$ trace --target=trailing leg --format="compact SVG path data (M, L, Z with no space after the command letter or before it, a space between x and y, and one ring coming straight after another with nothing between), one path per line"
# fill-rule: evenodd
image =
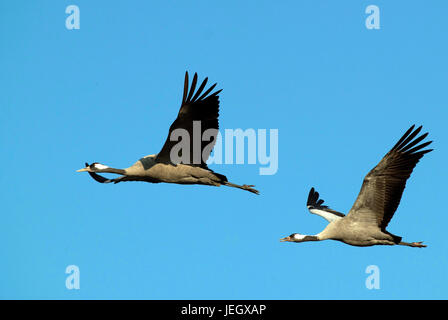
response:
M399 242L398 245L410 246L411 247L416 247L420 248L427 247L427 246L422 244L422 242L414 242L410 243L406 242Z
M222 184L231 187L238 188L240 189L249 191L258 195L259 193L259 191L251 187L254 187L254 185L239 185L231 183L227 181L223 181Z

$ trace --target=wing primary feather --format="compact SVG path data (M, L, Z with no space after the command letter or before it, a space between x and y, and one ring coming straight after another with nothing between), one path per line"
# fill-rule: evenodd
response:
M217 91L210 95L209 97L216 96L220 93L221 93L223 89L221 89Z
M191 98L195 90L197 82L197 73L195 73L193 78L189 93L187 99L186 103L190 103L191 102Z
M407 151L408 154L413 154L414 152L419 150L427 146L433 142L431 141L427 141L429 142L426 142L422 144L415 147L414 148ZM423 154L428 152L428 150L423 150L420 152L414 154Z
M314 191L314 187L312 187L309 192L307 202L307 206L311 204L312 202Z
M391 150L393 150L397 149L406 138L413 130L415 128L415 124L413 125L412 125L398 141L393 147Z
M316 202L319 198L319 194L316 190L313 195L312 201L313 199L313 204L317 203Z
M411 142L409 143L401 149L401 152L406 152L413 147L423 140L428 134L429 133L425 133Z
M313 188L312 187L309 193L307 201L307 205L308 207L317 208L328 208L328 206L323 205L324 201L323 199L319 199L319 193Z
M192 102L196 101L197 97L200 95L206 84L208 80L207 76L202 83L194 96L193 95Z
M421 131L422 127L421 125L419 128L418 128L414 131L399 145L397 149L400 150L406 146L406 144L407 144L414 139L415 136Z
M184 83L184 91L183 95L182 104L185 104L186 103L186 99L188 92L189 79L188 76L188 71L186 71Z
M202 100L205 97L214 89L217 84L216 82L214 85L213 85L208 89L207 90L202 96L198 98L198 100Z

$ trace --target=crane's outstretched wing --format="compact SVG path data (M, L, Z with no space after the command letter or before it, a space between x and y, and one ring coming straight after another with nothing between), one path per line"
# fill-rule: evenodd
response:
M429 145L432 141L419 144L429 133L423 134L416 138L422 128L422 125L414 131L415 125L412 125L395 145L383 158L376 167L371 170L366 176L364 180L359 194L347 217L367 224L376 225L384 231L394 214L400 202L407 181L416 165L422 157L433 149L421 150Z
M313 188L311 188L311 189L308 196L307 205L308 210L313 214L319 215L328 221L331 222L345 216L344 214L337 211L330 209L327 205L323 205L324 201L323 199L319 199L319 193Z
M209 95L209 93L215 88L216 83L209 88L201 95L206 85L208 79L206 77L195 93L197 81L197 74L195 73L189 90L188 71L185 75L184 91L182 102L177 118L170 127L167 139L161 150L158 154L155 160L158 162L175 164L182 163L189 164L195 166L207 167L206 162L212 150L217 138L219 126L219 98L218 94L223 90L219 90ZM172 159L171 154L172 148L183 141L183 134L188 134L190 140L184 144L190 148L180 148L172 149L176 159ZM206 130L207 141L202 141L202 136Z

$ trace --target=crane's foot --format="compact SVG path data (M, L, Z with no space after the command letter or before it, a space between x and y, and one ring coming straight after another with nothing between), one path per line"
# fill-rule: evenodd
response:
M245 185L247 184L242 185L238 185L227 181L223 181L222 184L231 187L238 188L244 190L246 190L253 193L258 195L259 193L259 191L253 188L255 186L253 185Z
M411 245L413 247L417 247L421 248L426 247L428 246L422 244L422 242L412 242Z
M255 189L252 188L256 186L254 185L245 185L245 184L240 187L243 189L249 191L256 194L259 194L259 191Z

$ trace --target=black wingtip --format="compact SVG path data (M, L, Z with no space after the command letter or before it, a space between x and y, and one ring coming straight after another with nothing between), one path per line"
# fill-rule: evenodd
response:
M323 206L324 200L320 199L319 198L319 194L315 189L313 186L310 190L307 201L307 206L310 207L316 207L325 208L328 206Z
M428 145L432 142L426 142L419 144L421 142L428 136L428 132L424 133L419 136L417 135L422 131L423 126L421 125L415 129L415 125L416 124L412 125L398 141L391 150L391 152L400 152L405 153L412 154L420 150Z
M196 101L199 96L202 92L208 81L208 77L206 77L203 81L198 89L192 99L192 102Z
M207 98L207 95L216 87L217 83L214 84L203 93L198 99L199 100L201 100ZM216 92L211 95L210 96L216 95ZM218 94L222 89L218 91L217 90Z
M214 93L212 94L216 96L219 94L224 90L222 89L219 90Z
M209 88L199 97L206 85L208 81L208 76L204 79L195 94L195 91L198 80L198 76L197 72L194 73L193 80L190 86L189 81L188 71L186 71L185 76L184 87L184 91L182 100L182 104L186 104L190 103L207 98L207 95L216 87L217 83L214 84ZM215 96L220 93L222 89L211 94L210 96Z
M314 187L312 187L309 192L307 202L307 204L308 206L310 202L312 202L313 195L315 194L315 190Z

